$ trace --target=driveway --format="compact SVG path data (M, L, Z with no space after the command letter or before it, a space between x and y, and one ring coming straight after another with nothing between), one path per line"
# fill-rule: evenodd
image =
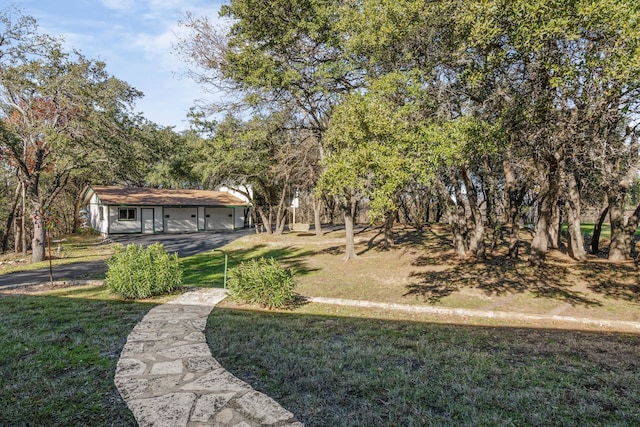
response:
M178 234L120 235L112 236L110 240L124 245L135 244L146 246L156 243L164 244L166 250L171 253L177 252L180 257L184 257L212 250L223 246L243 236L255 231L244 229L231 232L207 232ZM96 279L102 279L107 268L105 261L90 261L62 265L53 267L54 281L66 281ZM11 288L24 284L49 283L49 269L41 269L0 275L0 290Z

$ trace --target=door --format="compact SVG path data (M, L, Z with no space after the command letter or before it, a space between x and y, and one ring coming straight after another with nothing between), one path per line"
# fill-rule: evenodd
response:
M214 230L233 230L233 209L227 208L205 208L205 215L206 225L205 227L207 231Z
M154 232L154 209L142 208L141 211L142 233L146 234Z
M193 232L198 231L197 222L197 207L191 208L164 208L164 231L168 233Z

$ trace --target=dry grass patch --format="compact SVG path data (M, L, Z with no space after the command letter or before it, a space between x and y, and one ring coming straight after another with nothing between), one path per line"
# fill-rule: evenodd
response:
M389 250L381 250L379 229L367 228L356 234L356 242L359 258L351 261L343 261L344 232L339 230L327 233L322 237L289 233L281 236L253 235L242 238L228 248L235 258L247 259L257 256L272 255L297 272L297 292L304 296L366 300L379 302L514 312L531 314L582 317L609 320L640 321L640 272L637 265L632 262L611 264L598 257L590 257L587 262L577 263L561 252L552 250L544 267L537 269L527 265L525 254L522 260L514 261L507 258L504 241L491 251L485 263L458 259L453 255L447 228L441 225L433 225L421 231L409 228L397 228L395 245ZM526 253L526 241L522 252Z
M58 265L80 262L101 260L110 257L113 253L114 249L114 245L110 243L104 243L100 236L92 233L79 233L59 237L52 241L51 252L52 264L54 268ZM25 255L12 253L8 253L0 255L0 274L4 274L13 272L34 270L39 269L44 269L49 267L48 254L48 247L45 252L46 260L38 263L31 263L31 253Z

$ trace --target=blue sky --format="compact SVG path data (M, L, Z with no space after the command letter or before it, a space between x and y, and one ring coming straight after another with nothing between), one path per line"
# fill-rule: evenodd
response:
M88 58L104 61L110 73L143 92L145 96L136 103L136 111L142 112L147 118L160 125L175 126L177 130L187 129L186 114L195 101L204 97L203 90L184 74L187 66L176 54L173 48L177 41L178 22L187 10L198 16L206 16L217 21L218 11L224 0L18 0L15 5L25 14L36 18L41 32L54 36L63 36L66 47L78 49Z

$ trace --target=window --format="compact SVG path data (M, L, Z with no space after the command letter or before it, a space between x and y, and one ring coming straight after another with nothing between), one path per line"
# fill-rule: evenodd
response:
M108 208L100 206L98 207L99 211L99 220L104 220L104 210Z
M136 209L134 208L119 208L119 215L118 219L121 221L135 221L136 219Z

